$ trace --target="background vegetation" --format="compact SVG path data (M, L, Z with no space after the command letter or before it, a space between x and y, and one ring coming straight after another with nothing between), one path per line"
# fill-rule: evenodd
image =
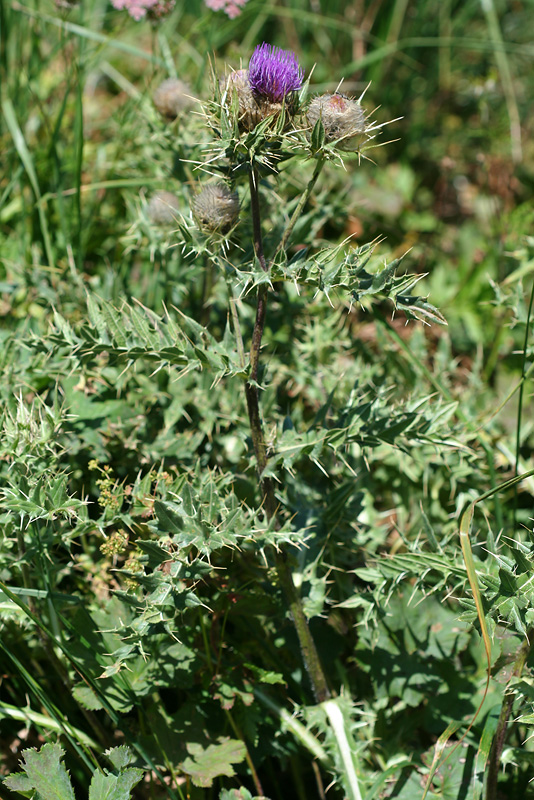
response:
M77 797L85 796L94 771L91 800L133 790L149 797L200 798L400 798L529 797L533 762L532 613L532 477L511 481L530 469L533 441L530 326L534 253L532 70L534 18L533 0L424 0L250 0L234 21L195 0L177 0L173 13L159 25L136 21L104 0L59 5L43 0L0 3L0 362L1 370L0 729L3 775L18 771L22 750L60 742ZM198 105L170 123L155 110L151 95L165 77L180 77L204 103L214 97L209 65L239 67L263 40L296 52L315 93L341 89L359 97L378 123L392 120L365 159L327 165L295 228L289 258L306 244L310 261L297 275L281 269L274 279L264 338L260 401L272 450L269 466L285 516L278 531L263 518L228 296L235 297L247 350L255 314L252 231L246 183L237 183L243 218L226 256L190 222L190 201L207 174L195 168L214 138ZM277 574L274 548L284 549L335 699L316 703ZM266 247L272 250L313 170L313 163L288 160L278 177L266 175L260 185ZM325 264L381 238L367 269L374 273L405 254L394 284L383 281L367 293L340 279L328 284ZM440 310L406 324L400 278L406 273L421 278L416 290ZM149 198L163 188L179 198L175 224L159 226L150 216ZM51 746L36 769L61 784L60 749ZM12 788L46 797L44 786L20 779ZM333 260L320 263L320 252L343 243ZM465 509L482 494L470 527Z

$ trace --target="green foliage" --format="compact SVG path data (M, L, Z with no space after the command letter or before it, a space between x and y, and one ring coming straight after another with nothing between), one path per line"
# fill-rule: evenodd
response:
M235 773L232 765L244 761L246 749L244 743L234 740L226 739L217 744L204 749L199 744L189 744L188 749L189 755L182 765L183 771L190 776L194 785L201 787L208 787L212 785L214 778L222 775L233 776Z
M416 11L402 3L263 3L251 0L233 21L198 0L178 0L169 19L151 27L100 0L65 3L0 3L0 344L0 641L2 774L14 773L11 753L22 749L22 771L5 779L9 789L40 798L127 800L145 772L144 793L173 800L295 798L343 798L423 797L466 797L525 796L532 767L534 708L532 685L532 476L514 487L508 480L529 468L534 443L530 394L532 343L531 137L518 138L528 99L531 14L519 5L419 3ZM219 73L246 65L254 45L264 40L296 50L307 77L294 107L244 132L219 83ZM362 96L371 135L360 153L346 154L326 138L321 120L310 130L304 115L311 95L337 90ZM192 221L190 203L205 181L223 180L240 195L240 220L230 231L206 235ZM180 76L201 101L171 123L158 115L150 96L162 79ZM334 696L319 702L314 694L294 621L301 606ZM260 482L245 385L257 390L266 459ZM149 199L160 188L176 194L176 212L167 225L152 219ZM464 508L481 496L469 533L474 567L464 560L458 532ZM249 363L259 296L265 291L267 309L257 371ZM260 260L249 179L256 168L265 266ZM270 517L264 486L271 482L276 512ZM112 767L94 769L104 753ZM290 599L282 575L296 588ZM489 660L482 644L489 630ZM498 759L493 742L505 743Z
M67 770L62 762L65 752L59 745L44 744L39 751L26 749L22 754L23 759L22 766L23 772L10 776L3 781L10 790L29 796L33 792L43 800L74 800L75 796ZM139 783L143 776L143 770L130 766L132 755L128 747L121 746L107 750L106 755L112 766L112 771L97 769L93 774L89 788L89 800L129 800L133 788Z

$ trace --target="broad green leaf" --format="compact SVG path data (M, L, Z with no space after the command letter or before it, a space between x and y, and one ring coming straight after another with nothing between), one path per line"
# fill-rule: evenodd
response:
M75 800L74 794L68 773L64 765L61 761L64 756L64 750L58 744L44 744L39 751L32 749L23 751L22 755L23 761L21 765L27 777L27 781L21 781L21 775L9 777L5 779L6 786L15 791L27 791L26 787L21 790L21 785L34 789L42 800Z
M233 776L235 772L232 765L244 761L246 754L245 746L242 741L226 738L220 738L218 744L213 744L205 748L196 743L191 743L186 746L190 755L181 765L182 770L190 776L193 784L199 787L210 787L216 777L223 775L229 777Z
M219 796L219 800L269 800L266 798L254 797L245 787L241 787L238 789L232 789L228 790L224 789L220 792Z
M15 773L5 778L4 782L11 790L26 794L32 793L33 789L33 785L32 782L25 773Z
M126 768L133 761L134 757L131 749L127 745L122 745L117 747L111 748L105 752L105 754L113 766L115 770L121 770Z
M143 776L143 770L139 768L130 767L118 775L108 774L98 771L94 773L89 789L89 800L129 800L132 788L139 783Z

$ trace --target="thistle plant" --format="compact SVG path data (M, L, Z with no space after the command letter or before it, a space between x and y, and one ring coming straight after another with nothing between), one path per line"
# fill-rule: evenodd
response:
M244 389L252 444L259 484L260 509L270 529L275 532L289 523L290 513L285 506L273 458L275 443L268 438L260 401L264 377L261 361L262 346L270 295L276 295L273 281L292 279L304 284L313 282L301 265L296 271L288 252L292 233L314 189L324 164L330 159L341 163L340 150L359 152L362 145L371 140L378 126L370 124L359 102L337 94L320 96L311 100L306 111L306 97L309 87L295 54L264 43L254 49L247 68L232 72L219 82L216 99L209 107L208 119L217 139L208 164L215 163L233 187L244 177L247 183L253 258L249 264L236 264L229 256L213 253L213 262L226 272L236 272L244 281L244 292L256 294L255 317L246 357L243 343L244 339L234 296L230 288L231 317L246 376ZM315 169L277 241L270 241L270 252L265 250L262 217L262 179L268 175L276 183L280 163L293 156L303 163L315 159ZM325 702L332 694L310 629L303 604L294 580L290 553L284 545L271 550L278 581L283 591L297 634L303 659L316 701ZM193 213L203 228L214 230L228 230L238 211L237 193L223 184L208 186L193 200ZM351 251L344 261L355 257L351 265L353 298L359 299L358 289L369 277L360 258L371 249L366 247ZM324 263L340 260L340 247L323 254ZM422 299L410 297L404 301L406 308L425 305ZM381 287L387 292L392 282L385 280ZM393 278L395 265L385 270Z
M366 45L376 81L366 95L333 79L363 54L335 19L274 4L266 16L241 0L175 4L176 35L153 26L155 2L120 2L122 13L93 0L79 4L3 4L2 156L7 165L1 183L0 522L0 712L5 753L0 773L15 769L16 749L25 761L6 787L41 797L116 797L124 800L143 769L143 794L177 800L420 798L524 797L532 773L534 713L532 698L533 639L532 428L526 401L532 376L532 297L525 294L534 241L518 242L532 220L530 208L496 153L505 154L506 122L495 85L489 106L477 89L484 74L496 85L490 38L463 63L444 48L423 73L396 68L397 14L370 24ZM290 41L305 43L307 64L318 62L316 93L295 54L265 43L220 76L221 58L233 58L246 21L227 21L243 9L253 33L280 44L289 17L299 21ZM438 36L443 20L425 5L401 25L407 60L420 57L420 36ZM403 98L419 95L395 148L380 150L380 167L368 158L383 120L402 114ZM422 273L410 264L432 271L424 286L446 306L452 328L425 327L444 319L415 289ZM456 175L467 175L477 198L466 215L454 204ZM456 30L480 36L480 22L451 9L451 48ZM212 93L202 78L206 53L216 52L219 66ZM444 91L463 102L441 103L439 131L425 119ZM448 120L476 121L478 101L483 102L476 140ZM501 7L502 31L517 29L517 11ZM502 386L519 407L516 437ZM505 43L513 80L519 44ZM197 103L183 110L184 94L204 97L206 117ZM495 280L495 303L488 303L487 274ZM127 6L142 22L128 27Z

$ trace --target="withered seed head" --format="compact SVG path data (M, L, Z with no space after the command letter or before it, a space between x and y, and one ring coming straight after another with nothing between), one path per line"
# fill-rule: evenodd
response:
M174 120L183 112L192 106L193 102L190 88L182 81L178 79L170 78L163 81L154 92L153 97L154 104L158 111L165 117L170 120Z
M173 194L167 191L157 191L151 198L148 204L147 210L148 216L151 222L157 225L171 225L176 223L177 215L180 205L179 199Z
M224 232L231 228L237 219L239 212L239 199L237 193L232 191L223 183L206 186L193 200L192 207L194 215L201 226L209 230Z
M365 136L367 125L365 113L358 101L337 93L332 94L326 94L316 97L311 101L307 113L307 119L312 129L320 118L324 128L326 142L337 141L337 145L340 149L348 151L357 150Z

